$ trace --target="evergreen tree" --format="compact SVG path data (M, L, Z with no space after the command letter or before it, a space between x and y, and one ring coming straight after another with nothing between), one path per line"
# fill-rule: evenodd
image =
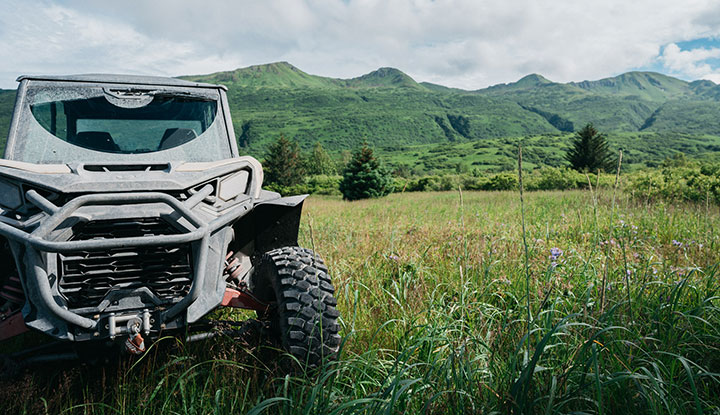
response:
M268 148L268 153L263 163L264 176L267 183L282 186L290 186L298 184L302 182L304 173L297 143L289 141L282 134L279 139L273 143Z
M571 146L565 155L565 159L570 162L572 168L579 171L586 171L595 172L599 170L610 171L614 168L614 161L609 149L606 137L595 129L590 122L584 127L578 131L572 139Z
M372 150L365 142L358 151L354 153L344 170L342 179L339 186L345 200L355 200L368 198L379 197L386 195L391 191L391 176L380 164L373 154Z
M306 161L306 166L305 171L310 175L332 175L336 173L335 164L329 155L322 146L320 142L317 142Z

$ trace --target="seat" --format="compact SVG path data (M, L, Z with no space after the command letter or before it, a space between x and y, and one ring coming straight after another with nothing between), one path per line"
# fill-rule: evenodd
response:
M170 128L165 131L158 147L158 151L164 150L176 147L186 143L192 140L197 137L197 135L194 130L186 128Z
M93 150L109 152L120 152L121 150L112 138L110 133L102 131L85 131L77 133L76 138L73 143L82 147Z

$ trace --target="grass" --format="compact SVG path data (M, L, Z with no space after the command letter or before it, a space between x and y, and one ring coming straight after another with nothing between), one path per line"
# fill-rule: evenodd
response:
M527 257L524 252L519 194L510 192L458 192L394 194L382 199L348 203L332 197L312 197L307 201L302 226L301 244L314 247L326 259L333 274L342 320L344 341L340 358L315 373L288 373L275 363L278 353L263 336L251 335L240 341L222 340L187 345L165 338L142 359L100 366L52 368L0 385L0 404L10 413L132 414L169 413L196 414L223 413L319 414L574 413L718 413L720 406L720 303L717 295L720 257L718 206L637 202L621 192L613 205L612 188L587 191L524 193ZM549 255L553 246L563 251L554 264ZM600 302L603 275L607 277L603 309Z

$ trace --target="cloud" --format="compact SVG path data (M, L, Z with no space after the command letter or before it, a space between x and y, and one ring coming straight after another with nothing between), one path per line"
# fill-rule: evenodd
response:
M662 50L664 60L669 45L697 38L720 35L720 17L720 3L708 0L690 0L680 3L673 0L616 0L594 1L558 0L543 3L533 0L347 0L216 0L209 2L174 0L103 2L84 0L64 0L59 6L41 0L12 1L0 10L0 40L5 45L0 54L0 86L7 86L7 74L22 72L124 72L166 75L213 72L247 65L286 60L310 73L336 77L355 77L382 66L395 66L417 79L474 90L495 83L512 81L534 71L556 81L595 79L655 64Z
M687 50L682 50L676 44L672 43L665 47L659 60L673 73L683 76L688 76L694 79L708 79L716 82L720 82L720 68L713 68L707 61L714 58L720 58L720 48L698 48Z
M187 40L176 41L153 37L128 24L108 16L91 15L71 8L44 3L39 6L30 2L16 2L12 7L17 13L10 14L6 10L0 13L0 24L3 28L0 38L4 46L0 51L0 87L14 87L14 78L21 74L56 74L101 72L155 75L175 75L231 69L243 64L238 54L209 51L200 44Z

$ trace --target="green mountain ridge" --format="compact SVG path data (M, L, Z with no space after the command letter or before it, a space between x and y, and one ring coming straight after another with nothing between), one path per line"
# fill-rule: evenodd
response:
M653 72L629 72L610 78L606 78L595 81L572 82L570 84L591 92L617 96L636 96L646 100L657 101L684 97L692 93L688 82L662 74Z
M720 130L715 119L720 120L720 86L705 80L689 82L654 72L630 72L601 80L564 83L553 82L539 74L529 74L515 82L500 84L477 90L466 90L425 82L419 83L398 69L382 68L362 76L349 79L324 78L306 74L284 62L241 69L235 72L260 71L274 82L263 83L274 87L258 87L258 82L243 82L246 76L227 86L239 141L247 153L262 156L266 144L282 134L298 141L304 149L319 141L331 151L350 150L364 140L379 148L393 161L422 165L425 170L443 169L455 162L498 169L512 159L507 145L523 137L552 136L563 137L590 121L609 135L614 148L625 148L627 162L654 163L676 152L706 156L718 151ZM546 140L545 151L541 142L537 141L537 164L562 165L562 141ZM275 74L277 65L291 67L314 81L301 83ZM213 82L218 74L187 77L195 81ZM428 150L437 155L453 152L453 148L464 149L449 157L427 155ZM467 145L483 148L465 156Z
M689 82L654 72L630 72L601 80L561 83L552 81L539 74L528 74L517 81L476 90L466 90L415 80L399 69L384 67L355 78L340 79L308 74L285 61L208 74L183 76L182 79L226 85L237 139L243 151L262 159L267 144L283 135L298 142L303 149L310 149L317 141L334 154L353 149L366 140L391 162L419 166L424 172L450 168L456 163L487 169L499 169L512 161L512 147L522 140L533 141L535 154L534 165L563 165L562 153L569 134L589 122L609 135L613 149L624 148L629 163L655 163L676 152L712 158L720 151L720 86L705 80ZM7 128L11 116L14 91L0 91L0 128Z
M207 75L184 76L180 78L202 82L223 84L229 87L280 88L296 88L300 87L325 88L337 86L342 82L336 79L323 77L309 74L286 62L278 62L262 65L256 65L225 72L219 72Z

